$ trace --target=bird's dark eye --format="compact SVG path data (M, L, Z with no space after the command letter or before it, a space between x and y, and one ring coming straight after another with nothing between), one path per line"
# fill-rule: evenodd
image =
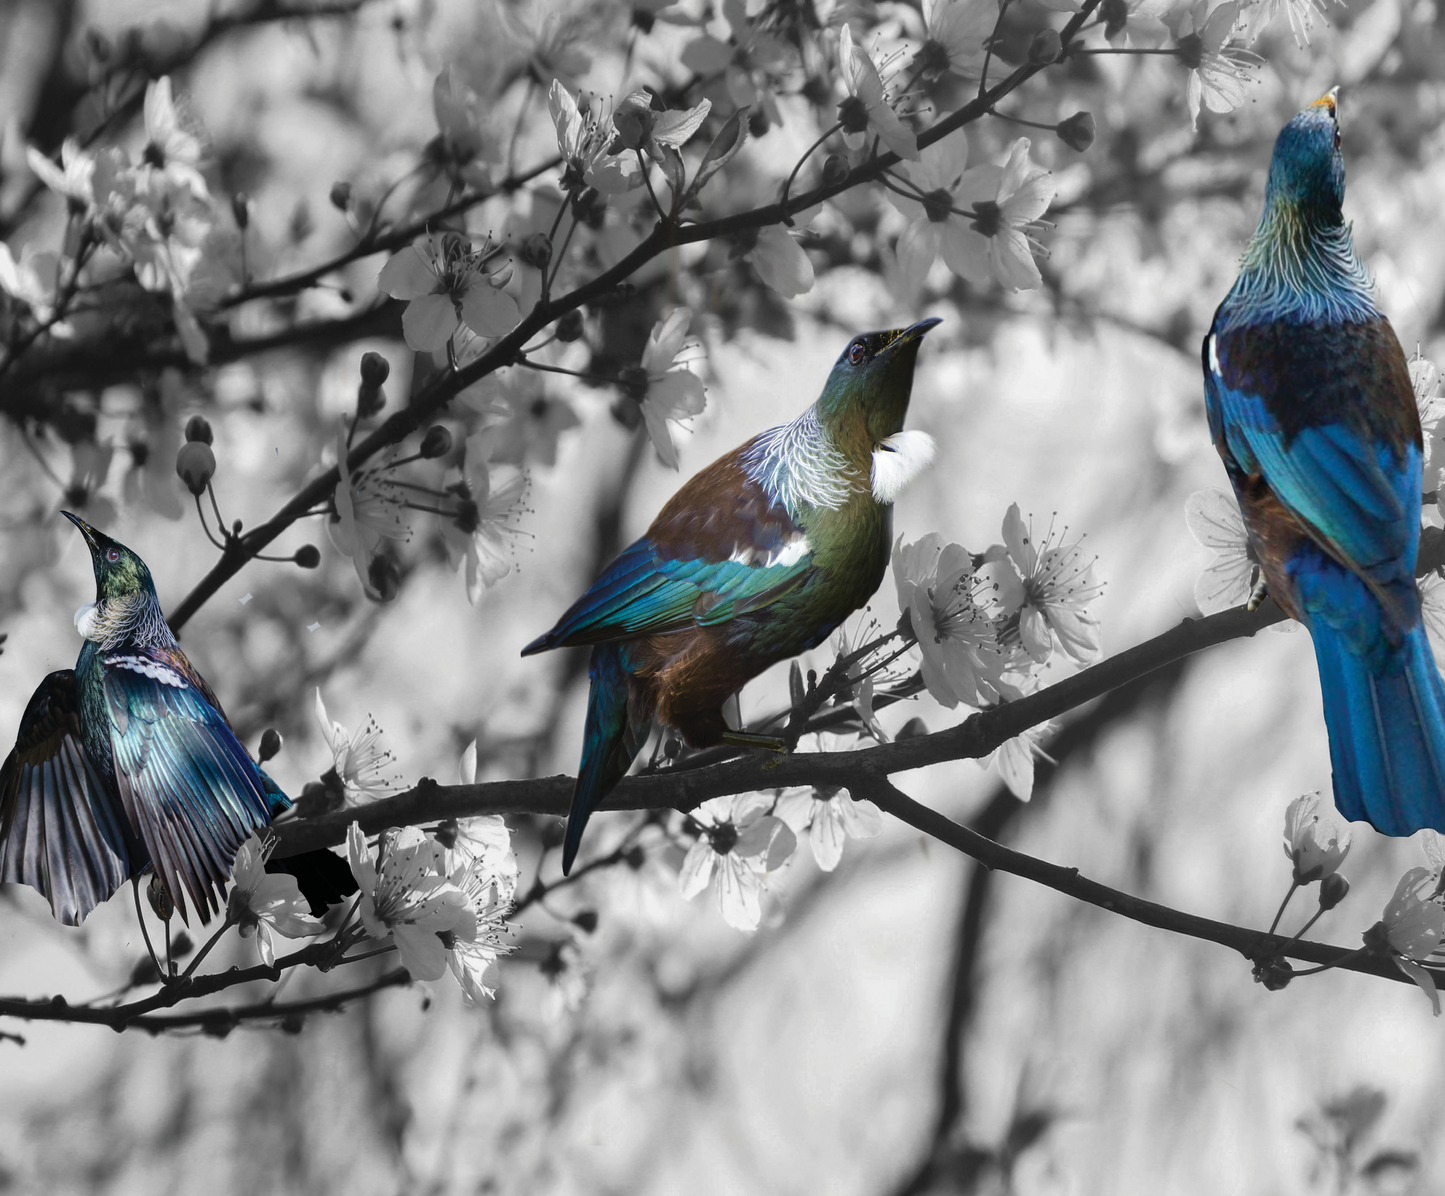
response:
M118 562L121 557L119 549L114 547L107 549L106 556L107 561L114 563Z
M867 355L867 349L865 343L860 340L856 340L850 346L848 350L848 359L850 363L856 366L861 364L865 359Z
M1341 133L1338 125L1336 125L1333 132L1333 143L1336 150L1340 149L1341 145Z

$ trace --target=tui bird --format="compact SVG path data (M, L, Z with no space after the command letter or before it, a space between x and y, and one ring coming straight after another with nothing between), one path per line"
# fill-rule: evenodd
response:
M925 433L903 430L921 337L939 321L927 318L906 329L868 333L854 338L833 367L819 399L792 422L762 433L698 473L666 504L645 535L625 550L550 631L526 646L523 656L562 646L593 645L584 744L564 841L563 871L570 872L588 817L626 772L656 720L672 726L695 748L727 743L782 748L782 740L729 730L721 710L727 699L763 669L819 644L877 590L891 551L892 500L933 459L933 442Z
M98 596L75 616L85 640L75 670L56 671L44 679L26 707L14 749L0 768L0 881L26 883L46 896L58 921L75 926L130 878L151 866L167 896L185 919L188 894L205 923L217 910L239 846L292 802L251 759L230 727L213 692L182 652L164 619L148 567L132 551L66 512L84 536L91 554ZM324 850L276 862L275 871L293 871L314 909L356 888L343 861Z
M1427 827L1445 831L1445 689L1427 641L1415 577L1422 492L1422 431L1405 356L1389 323L1375 305L1372 286L1342 215L1344 180L1337 88L1292 118L1276 140L1267 183L1263 216L1243 256L1239 277L1216 313L1202 353L1210 431L1233 485L1263 578L1250 603L1255 608L1268 591L1284 611L1310 629L1317 660L1332 761L1335 803L1344 816L1400 837Z

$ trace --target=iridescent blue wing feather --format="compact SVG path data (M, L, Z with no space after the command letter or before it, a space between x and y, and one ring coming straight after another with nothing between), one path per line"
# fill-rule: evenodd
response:
M104 656L104 686L117 786L126 814L149 851L157 875L184 918L188 893L204 921L220 907L218 897L228 879L237 849L254 830L270 824L270 806L262 777L179 649L127 648Z
M49 674L33 694L21 722L16 744L0 771L0 881L28 884L47 898L56 919L64 925L80 925L89 913L122 886L133 870L122 814L109 784L93 767L83 748L74 671L64 670Z

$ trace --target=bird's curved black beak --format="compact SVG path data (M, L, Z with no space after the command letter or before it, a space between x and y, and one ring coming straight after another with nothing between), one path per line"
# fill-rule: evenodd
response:
M85 538L89 547L94 551L101 547L98 540L99 532L77 516L67 511L59 512L74 524Z
M930 317L921 320L898 333L885 347L884 352L895 353L900 350L903 346L916 343L932 328L942 322L941 318L935 317Z

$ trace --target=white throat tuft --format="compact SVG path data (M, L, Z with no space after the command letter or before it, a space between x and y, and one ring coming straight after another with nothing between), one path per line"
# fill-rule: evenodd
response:
M871 486L874 498L881 503L890 504L932 463L937 448L932 437L923 431L905 430L883 439L872 454Z

